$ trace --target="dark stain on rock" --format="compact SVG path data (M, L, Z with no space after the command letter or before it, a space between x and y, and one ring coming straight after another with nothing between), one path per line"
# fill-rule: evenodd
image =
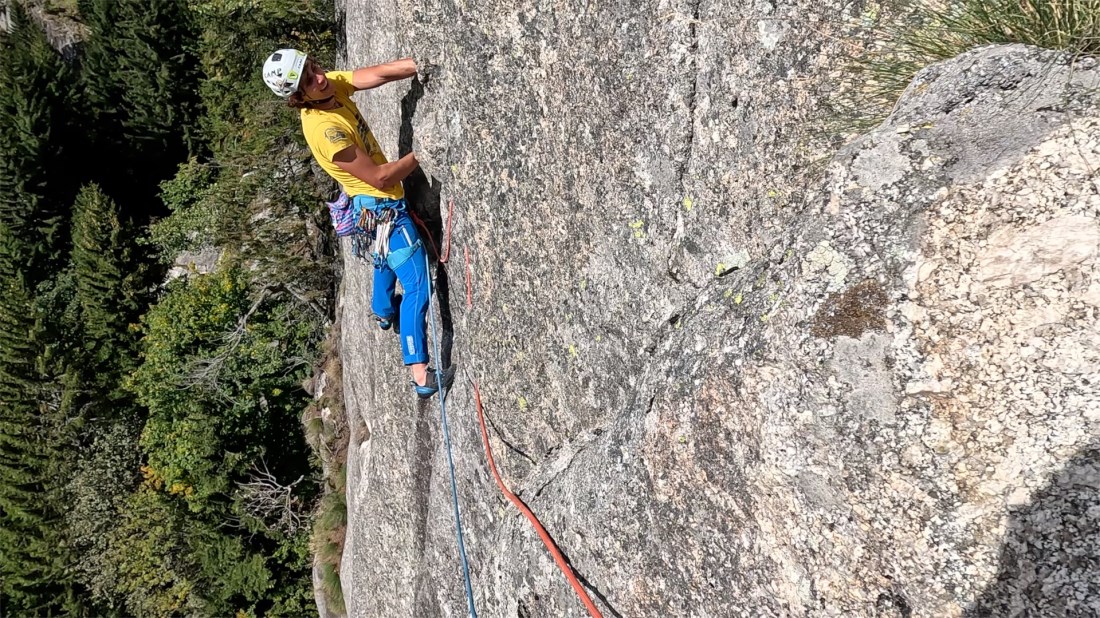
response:
M887 297L879 282L869 278L841 293L831 294L813 318L811 333L816 337L825 338L844 336L858 338L867 330L885 330L884 308L887 302Z

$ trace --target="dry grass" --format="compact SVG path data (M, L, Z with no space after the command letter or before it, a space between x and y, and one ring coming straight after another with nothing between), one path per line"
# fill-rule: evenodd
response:
M1069 52L1074 55L1100 55L1100 0L918 0L917 2L880 19L879 44L852 60L849 69L850 80L840 87L834 107L847 111L854 129L864 129L879 123L887 116L916 73L928 65L952 58L970 49L984 45L1020 43Z
M339 575L345 542L347 525L346 480L346 466L342 465L331 480L338 483L329 489L320 502L314 522L312 549L318 563L321 574L321 586L328 604L334 609L342 613L345 611L343 591Z
M324 375L324 392L303 412L302 423L308 442L322 462L322 467L326 470L325 491L315 511L311 545L321 576L321 587L328 605L342 614L345 610L344 597L339 575L345 541L347 522L346 482L347 478L346 462L350 439L350 432L343 403L342 364L340 358L340 322L336 322L327 335L322 347L318 373Z

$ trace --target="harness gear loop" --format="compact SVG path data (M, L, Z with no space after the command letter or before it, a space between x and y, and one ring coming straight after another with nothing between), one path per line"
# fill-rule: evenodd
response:
M384 264L389 253L389 243L398 209L390 207L384 207L376 210L361 208L356 224L356 232L353 239L353 254L364 260L369 253L375 266L379 267Z

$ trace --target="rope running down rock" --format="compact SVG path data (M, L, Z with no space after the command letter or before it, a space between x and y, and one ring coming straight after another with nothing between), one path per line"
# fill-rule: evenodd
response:
M509 490L500 477L491 451L478 384L474 381L473 386L483 442L490 468L498 486L507 498L524 514L536 531L558 566L588 611L592 618L602 618L602 614L592 601L579 581L570 565L566 562L563 555L538 519L522 500Z

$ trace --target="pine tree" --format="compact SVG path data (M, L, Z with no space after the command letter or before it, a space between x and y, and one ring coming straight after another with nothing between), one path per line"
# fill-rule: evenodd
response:
M0 141L0 222L30 250L17 257L26 267L23 271L32 289L55 268L66 248L65 213L77 186L74 180L76 171L68 160L76 135L72 130L72 101L69 95L74 74L57 51L50 46L43 32L27 18L16 2L11 8L11 32L0 36Z
M0 445L0 534L0 601L7 611L48 614L79 610L74 591L67 583L66 567L67 553L63 548L60 519L49 496L48 470L58 457L43 430L41 396L44 384L39 368L38 334L42 325L34 314L34 301L23 270L24 255L30 249L8 229L0 224L0 431L4 432Z
M84 186L78 195L73 209L71 262L75 279L75 298L85 347L91 351L90 363L98 373L118 378L132 368L135 355L136 337L129 327L138 320L148 301L145 278L148 269L142 265L133 227L122 220L117 204L102 192L96 184Z
M147 203L123 205L134 214L146 215L157 194L157 184L173 174L177 165L186 159L193 144L198 113L200 66L194 52L196 38L194 22L185 0L81 0L80 8L90 31L82 66L82 91L91 108L97 133L97 151L103 153L105 165L96 170L95 177L109 194L122 195L122 191L149 199ZM137 206L147 210L139 213Z

